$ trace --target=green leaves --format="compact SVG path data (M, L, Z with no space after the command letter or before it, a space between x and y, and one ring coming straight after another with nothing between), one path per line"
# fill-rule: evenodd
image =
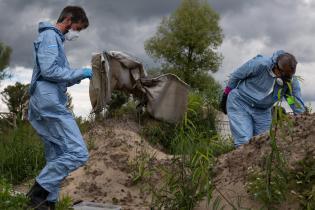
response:
M21 122L16 129L6 129L4 133L0 135L0 174L9 181L13 184L18 184L24 181L37 175L37 174L43 167L45 163L44 150L43 146L41 143L41 141L31 126L28 122Z
M209 134L205 129L207 127L208 131L211 126L201 126L207 122L202 121L203 115L202 108L206 105L204 96L197 92L192 92L189 97L189 105L188 111L182 123L178 125L175 131L176 133L171 145L173 153L172 163L161 170L162 177L161 186L155 186L153 189L153 206L157 207L157 209L183 209L187 210L194 209L197 203L206 197L209 203L212 196L213 187L212 178L213 174L212 169L214 165L216 156L225 152L229 151L229 142L223 141L218 136ZM206 119L210 122L209 118ZM218 202L214 205L217 206ZM211 112L207 114L211 115Z
M15 210L24 209L26 208L28 199L23 195L22 194L18 194L14 195L14 193L12 189L12 186L4 179L0 177L0 209L11 210Z
M5 88L1 93L2 97L3 96L2 100L7 106L10 112L16 114L18 118L18 119L22 119L23 111L27 110L29 96L28 89L29 89L29 85L21 84L23 83L16 82L15 85L10 85Z
M195 77L201 75L205 76L208 71L216 72L221 64L222 57L216 50L221 45L223 38L222 30L219 25L219 16L206 1L200 0L183 0L177 10L168 17L162 20L155 35L145 42L145 49L148 55L161 62L164 73L169 72L175 74L193 87L200 89L200 83L196 82Z

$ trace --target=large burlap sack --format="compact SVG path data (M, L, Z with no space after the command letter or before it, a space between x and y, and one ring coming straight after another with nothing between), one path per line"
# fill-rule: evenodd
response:
M168 122L173 123L179 122L183 117L186 111L187 111L189 86L175 75L171 74L166 74L150 79L142 79L143 88L145 89L147 98L147 110L154 118Z
M101 112L105 107L108 102L110 102L112 90L119 90L131 93L142 101L145 101L148 113L155 118L161 120L172 123L179 122L183 117L187 109L188 97L188 85L173 74L166 74L153 78L148 78L142 64L129 56L123 53L115 51L111 51L92 55L92 61L93 77L91 77L89 91L91 104L94 112Z

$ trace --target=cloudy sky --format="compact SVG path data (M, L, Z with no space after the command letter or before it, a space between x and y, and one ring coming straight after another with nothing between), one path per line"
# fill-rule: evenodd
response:
M0 82L0 92L6 86L15 82L30 83L33 64L32 51L33 42L37 35L37 28L38 22L47 20L54 23L62 10L66 5L79 5L84 8L90 21L90 27L81 33L79 40L65 44L68 58L72 67L89 66L92 53L104 50L119 50L127 52L141 59L147 67L153 65L153 61L145 54L143 42L154 34L162 18L171 14L180 4L180 0L67 0L30 0L26 1L20 0L0 0L0 40L13 48L12 58L9 69L13 74L13 78ZM231 72L240 65L257 54L271 55L276 49L283 49L295 55L299 61L297 74L304 78L302 85L302 94L307 104L312 104L315 110L315 95L311 84L315 84L315 43L314 39L315 31L315 0L211 0L207 0L220 15L220 23L225 37L222 45L219 50L224 56L223 64L214 76L223 84ZM89 82L86 80L77 85L68 89L73 97L74 111L77 115L87 116L91 108L88 93ZM6 110L6 106L0 101L0 111Z

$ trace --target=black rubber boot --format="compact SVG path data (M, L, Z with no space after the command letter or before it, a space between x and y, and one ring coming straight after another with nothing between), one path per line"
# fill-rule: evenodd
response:
M55 204L56 203L52 202L47 201L47 205L49 210L55 210Z
M27 196L30 200L30 202L28 206L28 209L43 210L50 210L47 204L47 200L46 200L49 193L49 192L42 187L36 182L35 183L27 194Z

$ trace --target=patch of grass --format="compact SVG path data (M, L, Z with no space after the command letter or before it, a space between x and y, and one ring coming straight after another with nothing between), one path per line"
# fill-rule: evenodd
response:
M303 160L298 163L298 167L293 171L291 173L292 180L291 182L292 184L290 188L291 188L291 193L297 197L300 202L302 209L308 210L315 209L315 161L312 154L308 154Z
M27 197L23 194L16 194L12 189L12 185L8 183L7 179L1 178L0 179L0 209L3 210L22 210L26 209L27 206L29 201ZM71 198L72 197L66 196L60 199L56 204L56 210L73 210L72 206L73 202Z
M85 119L80 116L81 117L76 117L75 119L82 134L83 134L87 132L91 129L92 125L90 121L90 120Z
M86 142L87 144L88 151L89 151L93 150L97 148L96 146L95 139L94 137L89 137Z
M0 172L1 176L7 179L10 183L14 184L18 184L30 178L33 178L43 167L45 163L44 152L43 146L41 141L31 126L28 122L19 122L17 129L7 129L5 134L0 136Z
M28 206L27 205L28 200L25 195L20 194L16 194L14 195L11 184L8 183L6 179L2 178L0 178L0 209L7 210L21 210Z
M131 173L132 178L131 179L133 185L134 183L134 185L142 181L146 181L152 174L152 169L151 171L152 165L152 161L154 157L154 153L153 155L142 149L138 151L136 151L137 154L133 160L129 161L128 165L129 165Z
M286 199L286 195L288 190L287 186L287 182L288 180L283 176L282 176L278 173L273 172L272 175L272 180L270 183L269 191L266 190L266 174L264 170L250 168L248 172L249 173L249 177L246 184L246 187L249 193L253 195L254 198L263 204L267 207L270 207L276 204L279 204Z
M208 143L196 129L191 122L186 117L184 122L172 144L173 150L175 154L172 159L170 166L164 166L160 167L160 173L162 176L162 182L157 186L152 186L153 198L153 206L157 207L157 209L183 209L192 210L200 200L207 196L209 202L211 197L213 188L211 180L212 178L212 170L214 162L214 158L212 150Z
M73 210L72 206L73 202L72 198L69 196L65 196L61 198L56 204L56 210Z

